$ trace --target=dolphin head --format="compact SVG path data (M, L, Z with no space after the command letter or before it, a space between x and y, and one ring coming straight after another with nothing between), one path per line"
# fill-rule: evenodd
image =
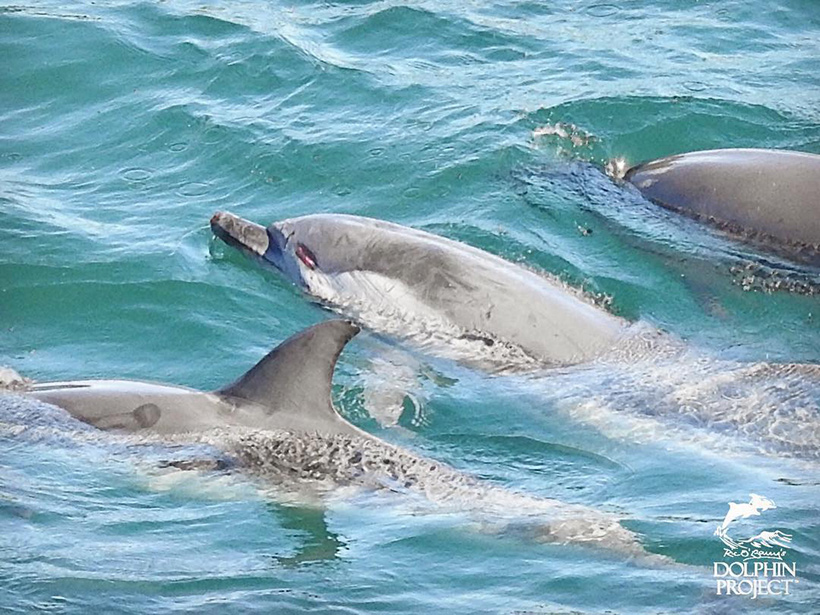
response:
M303 268L315 268L315 260L309 250L304 247L299 247L300 243L298 239L293 240L293 232L284 231L274 224L267 228L237 216L229 212L216 212L210 222L213 233L228 244L241 250L250 256L274 267L294 282L304 286Z
M266 228L227 212L217 212L211 219L211 228L215 235L229 244L274 267L299 286L309 289L311 281L322 275L366 267L365 260L371 259L374 253L373 236L362 223L349 216L327 214L298 217L275 222Z

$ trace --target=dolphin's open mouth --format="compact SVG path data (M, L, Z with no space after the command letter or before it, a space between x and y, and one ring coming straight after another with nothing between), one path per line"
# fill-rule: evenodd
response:
M241 218L229 212L215 212L210 221L212 232L218 237L230 245L239 248L259 257L264 257L269 247L270 243L266 228L262 226Z

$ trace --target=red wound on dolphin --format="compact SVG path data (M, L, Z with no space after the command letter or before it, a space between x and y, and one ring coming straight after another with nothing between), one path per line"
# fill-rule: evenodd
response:
M302 261L305 266L312 270L316 268L316 260L315 256L310 249L300 242L296 247L295 252L296 256Z

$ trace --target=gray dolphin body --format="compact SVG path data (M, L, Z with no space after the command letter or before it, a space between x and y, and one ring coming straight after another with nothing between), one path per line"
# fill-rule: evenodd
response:
M804 252L813 257L820 255L820 155L782 150L750 149L722 149L681 154L636 165L626 172L625 179L637 187L644 196L665 207L718 225L734 233Z
M153 442L155 438L174 443L206 444L223 450L241 467L266 479L313 484L322 488L344 485L408 492L458 511L470 510L515 523L519 517L534 519L534 538L541 541L588 544L649 560L665 561L645 551L634 533L623 527L616 518L585 507L516 493L478 480L449 467L383 441L350 424L338 414L331 402L331 378L338 355L359 329L348 322L337 320L320 323L286 340L234 383L211 393L171 385L121 380L80 381L33 384L22 381L8 389L15 395L0 396L0 412L6 405L14 411L17 393L66 409L72 416L99 429L143 436L138 442ZM170 464L185 469L202 465L185 462ZM0 434L5 425L0 413Z
M289 338L272 351L237 381L217 391L203 392L179 386L138 381L104 380L42 383L31 385L26 393L39 400L63 408L76 418L101 429L164 435L200 432L213 428L242 427L305 433L343 434L360 436L366 434L338 415L331 403L331 383L334 366L343 347L359 329L346 321L335 320L318 324Z
M418 341L441 354L492 369L520 368L550 365L568 365L593 359L613 348L629 327L627 322L596 307L571 290L536 273L491 254L456 241L384 221L348 215L328 214L310 215L277 222L266 228L226 212L215 213L210 223L216 236L273 266L316 299L378 332Z

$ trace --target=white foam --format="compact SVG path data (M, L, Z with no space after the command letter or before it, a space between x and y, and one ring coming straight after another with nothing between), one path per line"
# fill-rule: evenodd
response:
M568 370L568 376L558 381L551 380L549 395L559 400L559 407L575 420L594 426L610 438L645 444L664 440L673 445L693 446L723 453L760 453L770 456L818 460L820 456L820 367L811 365L747 364L713 359L691 351L653 358L651 354L631 361L611 362L602 361L584 369Z
M22 376L12 368L7 366L0 366L0 390L17 391L26 389L33 381Z

